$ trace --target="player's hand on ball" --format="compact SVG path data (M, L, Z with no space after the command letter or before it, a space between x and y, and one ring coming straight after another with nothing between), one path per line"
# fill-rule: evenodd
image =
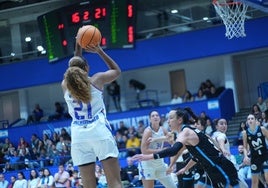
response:
M89 52L94 53L98 53L100 47L98 44L97 46L92 44L88 44L85 48L86 51Z

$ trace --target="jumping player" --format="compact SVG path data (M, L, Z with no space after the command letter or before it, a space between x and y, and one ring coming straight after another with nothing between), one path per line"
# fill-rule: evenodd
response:
M119 163L117 158L119 153L115 140L112 134L110 125L106 118L106 112L103 100L103 92L104 85L117 79L121 72L119 66L102 50L100 46L88 46L86 50L93 53L97 53L103 60L107 66L108 70L96 73L90 77L88 76L89 70L89 66L86 60L82 56L82 49L76 42L75 56L69 60L69 67L66 71L62 83L62 88L64 93L64 97L67 104L69 113L72 118L71 129L71 154L74 164L78 166L80 171L84 188L89 188L96 187L95 167L96 163L96 157L100 160L103 166L108 185L111 188L122 188Z

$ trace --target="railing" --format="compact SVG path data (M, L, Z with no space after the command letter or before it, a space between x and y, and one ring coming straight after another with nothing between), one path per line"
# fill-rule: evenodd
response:
M157 90L146 90L144 91L145 95L145 96L142 97L138 102L140 107L154 107L159 105L158 92Z
M158 91L157 90L149 89L145 89L147 90L140 91L138 95L140 96L137 99L137 93L134 91L125 93L125 99L126 109L129 110L138 109L144 107L154 107L159 105Z

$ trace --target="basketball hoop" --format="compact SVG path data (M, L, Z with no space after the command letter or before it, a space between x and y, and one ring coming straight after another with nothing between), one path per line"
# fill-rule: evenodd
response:
M213 0L213 4L215 9L217 13L221 18L222 19L225 26L226 30L225 36L229 39L232 39L233 37L237 37L237 38L246 36L244 26L248 5L238 2L227 0Z

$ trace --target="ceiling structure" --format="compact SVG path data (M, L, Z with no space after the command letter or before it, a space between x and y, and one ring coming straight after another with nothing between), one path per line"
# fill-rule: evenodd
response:
M219 17L216 13L213 5L211 0L140 0L138 1L137 28L138 38L146 38L155 36L171 34L206 28L214 26L218 24L223 24L222 20ZM260 17L268 15L268 13L263 12L255 8L249 7L246 15L246 19L251 19ZM176 13L172 13L172 10L176 10ZM223 0L219 1L223 3Z
M184 32L211 27L218 24L222 24L221 20L217 15L213 6L211 0L137 0L137 12L136 35L136 39L142 40L154 37L164 36ZM72 3L81 2L81 0L0 0L0 42L1 40L0 50L3 46L2 45L8 45L11 39L7 37L3 38L10 30L11 25L18 24L22 25L25 23L27 30L32 27L33 35L40 36L36 20L38 16L55 9L68 5ZM264 16L268 16L268 13L263 12L253 8L249 8L247 14L247 19L252 19ZM0 52L0 57L4 55L1 51ZM176 13L172 13L172 11L176 10Z
M157 30L165 29L169 31L181 32L204 27L208 27L213 19L216 19L216 14L213 6L212 5L212 0L137 0L137 32L141 34ZM32 20L36 20L36 17L49 11L55 9L77 2L82 2L78 0L0 0L0 22L6 22L6 24L13 23L20 23ZM268 14L252 8L247 13L248 19L263 16L267 16ZM177 10L177 13L171 13L172 10ZM208 20L203 20L204 16L210 19Z

